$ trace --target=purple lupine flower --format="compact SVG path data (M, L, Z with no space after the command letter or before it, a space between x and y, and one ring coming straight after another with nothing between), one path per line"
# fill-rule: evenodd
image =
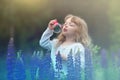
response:
M117 67L119 71L120 69L119 70L120 67L120 50L119 49L118 54L117 58L118 56ZM120 80L120 76L117 78ZM119 74L120 74L120 73L119 72Z
M108 63L107 60L107 51L104 49L102 49L101 52L101 64L102 68L107 68Z
M8 45L7 58L6 62L7 64L7 79L10 80L16 80L14 79L14 75L15 61L16 60L15 57L16 59L15 55L14 45L14 41L13 37L11 37Z
M115 59L116 55L114 52L112 52L110 58L111 56L111 60L112 64L111 62L112 66L116 66L116 57ZM118 56L119 57L120 57L119 53ZM119 58L118 57L118 59L119 59Z
M116 57L118 57L117 64L118 69L120 66L120 49L118 52L118 56ZM115 54L114 53L114 55L115 55ZM115 63L115 62L114 61L114 63Z
M75 55L75 73L76 77L75 75L75 80L81 80L81 68L80 64L81 66L80 54L81 54L79 50L78 50L76 54Z
M67 64L67 72L68 72L67 76L67 80L75 80L75 75L76 77L74 64L73 61L73 57L72 50L71 48L69 55L68 53Z
M86 46L85 48L85 80L93 80L93 69L92 58L90 48L89 50Z
M60 76L62 68L62 59L60 53L60 51L58 51L58 54L56 56L56 63L55 67L56 65L56 70L57 70L56 74L55 74L57 79L60 80L61 76Z
M30 69L31 75L31 79L33 80L35 80L39 77L37 75L38 73L36 72L39 72L39 68L38 63L39 65L39 59L38 55L36 51L34 51L31 61L30 65L31 63Z
M20 51L17 53L17 57L15 67L14 73L15 75L14 74L15 80L25 80L26 78L25 66L24 63L23 58Z
M47 51L45 56L41 59L41 62L39 66L40 72L39 70L39 75L41 80L54 80L54 71L51 65L50 51Z
M104 49L102 49L101 52L101 66L104 73L103 72L105 80L108 80L108 71L107 70L108 66L107 55L107 51Z

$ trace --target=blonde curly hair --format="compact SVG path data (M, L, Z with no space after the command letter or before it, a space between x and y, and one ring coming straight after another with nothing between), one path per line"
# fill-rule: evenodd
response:
M83 44L85 46L89 46L91 43L91 39L89 35L88 34L88 28L86 22L81 18L80 17L69 14L69 15L66 16L64 20L65 21L69 18L71 18L71 22L75 23L76 24L78 28L75 34L75 42L79 42ZM64 35L63 35L61 32L57 38L58 40L57 46L61 45L65 40L66 39Z

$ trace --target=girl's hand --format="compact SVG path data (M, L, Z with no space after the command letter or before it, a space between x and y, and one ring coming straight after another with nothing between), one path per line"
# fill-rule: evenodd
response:
M54 23L58 20L56 19L52 20L51 20L48 25L49 29L52 30L53 30L55 26L54 27Z

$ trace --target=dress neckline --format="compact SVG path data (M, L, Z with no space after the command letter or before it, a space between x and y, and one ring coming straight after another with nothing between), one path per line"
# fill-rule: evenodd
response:
M60 45L61 48L65 48L70 47L76 44L77 43L71 43L73 44L66 45L62 46L64 45Z

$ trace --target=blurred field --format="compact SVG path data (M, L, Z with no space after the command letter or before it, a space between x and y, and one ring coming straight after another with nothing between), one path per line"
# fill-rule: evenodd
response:
M30 80L31 74L30 76L29 68L30 68L29 64L32 54L35 50L41 50L41 48L39 45L39 40L42 34L46 28L49 21L56 18L61 24L64 23L64 18L67 14L71 14L76 15L81 17L87 22L89 30L89 33L92 39L93 43L93 44L97 45L101 47L100 51L93 53L92 56L93 63L94 69L94 79L97 80L119 80L120 68L120 36L120 12L119 8L120 2L119 0L98 0L100 1L93 0L87 1L89 0L58 0L60 1L52 0L0 0L0 77L1 75L0 80L7 80L7 79L6 59L7 55L8 44L11 34L11 30L13 27L14 31L13 33L14 37L14 41L15 51L21 50L24 52L23 54L25 58L24 63L25 61L26 73L26 80ZM103 52L102 51L101 53L102 49L104 49Z

